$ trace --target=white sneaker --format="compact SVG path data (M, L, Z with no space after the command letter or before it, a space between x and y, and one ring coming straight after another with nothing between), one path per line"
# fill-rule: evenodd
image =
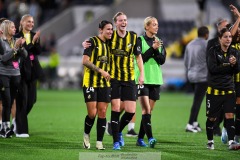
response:
M103 145L101 141L97 141L96 144L96 149L101 150L105 150L105 147L104 149Z
M214 150L214 142L208 142L207 145L207 149Z
M192 126L194 125L187 124L186 129L185 127L186 132L190 132L197 133L198 131Z
M90 149L90 135L89 134L85 134L84 132L83 141L84 139L83 146L85 149Z
M227 129L226 131L225 127L222 128L222 132L221 139L222 143L226 144L228 142L228 138Z
M28 138L29 136L29 134L16 134L16 137L21 138Z
M198 122L193 122L193 128L199 132L203 131L202 130Z
M229 146L229 150L239 150L240 148L240 144L236 142L233 141Z

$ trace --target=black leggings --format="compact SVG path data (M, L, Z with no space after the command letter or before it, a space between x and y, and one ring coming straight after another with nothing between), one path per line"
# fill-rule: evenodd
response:
M2 105L3 109L2 110L2 122L10 122L10 117L11 109L13 102L16 97L17 92L19 87L20 81L20 75L18 76L12 76L0 75L0 83L1 91L2 101Z

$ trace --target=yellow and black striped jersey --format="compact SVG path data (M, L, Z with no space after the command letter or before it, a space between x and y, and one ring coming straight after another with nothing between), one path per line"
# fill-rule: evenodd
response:
M103 42L99 37L95 36L90 38L91 45L89 48L85 49L83 54L86 55L88 55L90 57L90 61L96 66L104 70L109 72L110 68L109 61L110 63L110 48L108 42ZM84 72L83 83L83 87L110 87L110 82L105 79L101 74L94 71L84 66Z
M111 77L120 81L125 81L134 80L134 55L136 55L140 54L137 49L137 34L132 32L127 31L127 32L124 38L123 38L118 35L116 29L113 33L112 39L111 42L111 49L112 53L110 66L111 68Z
M234 82L235 82L239 83L240 81L240 72L236 74L234 74ZM240 51L240 43L234 43L236 44L232 44L231 46L239 51Z

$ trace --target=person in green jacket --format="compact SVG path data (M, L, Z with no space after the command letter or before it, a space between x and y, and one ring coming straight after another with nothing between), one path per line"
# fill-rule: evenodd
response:
M137 146L145 147L149 146L143 140L145 133L148 138L148 143L151 148L154 148L157 139L153 138L151 122L151 113L154 107L156 101L160 99L160 87L163 83L163 80L161 66L165 63L166 57L166 51L164 47L161 39L156 36L158 29L158 22L156 18L151 16L144 19L144 24L145 34L138 38L138 47L142 52L142 57L144 65L144 84L140 86L136 80L137 87L137 91L138 99L142 108L142 119L140 124L140 128L138 136L138 139L136 143ZM137 80L139 76L139 71L137 67L135 67L135 79Z

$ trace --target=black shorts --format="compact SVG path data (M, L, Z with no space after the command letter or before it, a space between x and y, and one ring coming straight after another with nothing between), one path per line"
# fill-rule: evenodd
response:
M137 92L135 81L119 81L115 79L111 79L111 99L121 99L121 101L125 101L127 100L132 101L136 101L136 90Z
M137 95L138 97L143 96L147 96L150 98L148 99L155 100L159 100L160 98L160 85L155 85L145 84L141 86L139 85L137 85Z
M206 115L207 117L216 118L220 113L223 108L224 113L235 113L235 109L236 101L235 93L232 94L220 95L218 95L206 94Z
M101 88L95 87L97 88L91 87L83 87L83 91L85 100L85 102L94 102L92 101L101 102L105 102L109 103L111 99L110 100L111 94L110 96L111 88L109 87L105 87Z
M235 87L236 97L240 97L240 83L238 82L236 83L235 81Z

